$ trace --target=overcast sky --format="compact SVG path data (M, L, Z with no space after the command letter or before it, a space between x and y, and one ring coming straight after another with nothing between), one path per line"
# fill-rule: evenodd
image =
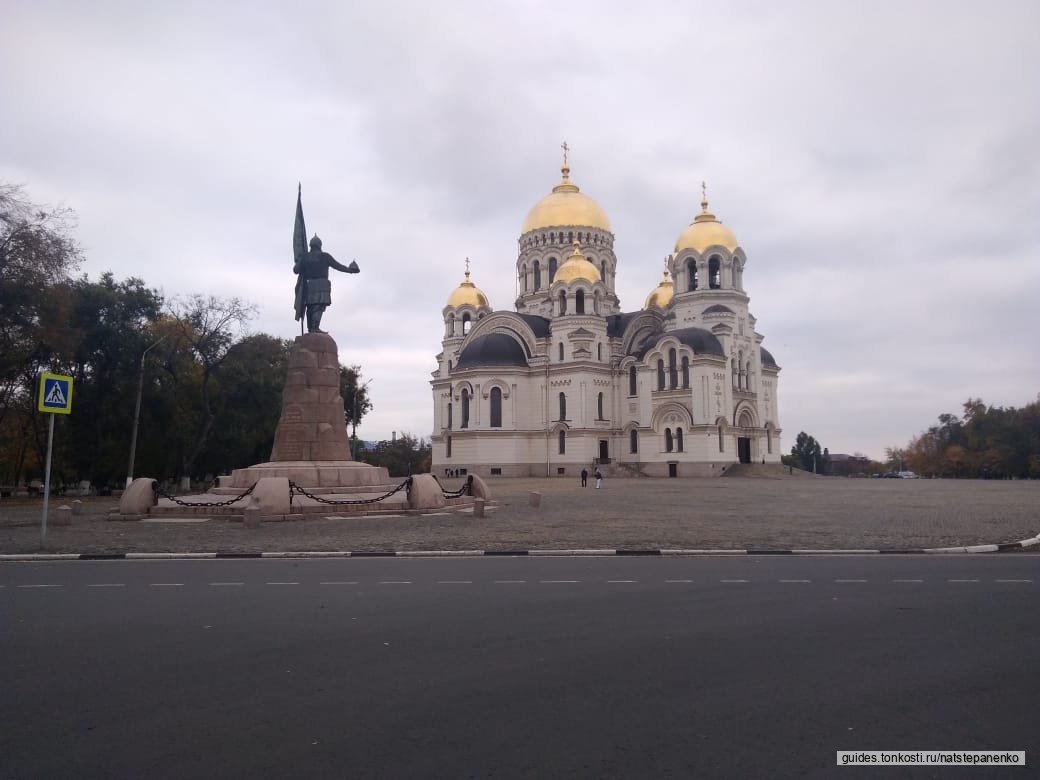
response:
M339 343L341 363L361 365L376 407L358 433L373 440L401 430L428 437L433 425L429 382L443 330L442 308L471 257L473 278L498 310L514 307L517 240L525 213L559 181L560 142L568 141L573 180L605 209L614 227L622 309L637 310L660 279L664 256L699 209L700 182L706 179L712 211L734 231L749 257L744 280L764 343L781 366L779 401L785 451L803 429L832 451L883 456L974 396L992 405L1023 406L1040 392L1040 355L1035 318L1040 285L1040 2L1018 2L519 2L139 2L4 0L0 44L0 180L24 184L35 201L67 204L77 212L88 275L138 276L168 297L193 293L240 297L259 306L252 329L290 339L300 331L293 317L292 231L297 181L302 181L307 226L342 263L357 258L362 274L333 278L333 303L322 323Z

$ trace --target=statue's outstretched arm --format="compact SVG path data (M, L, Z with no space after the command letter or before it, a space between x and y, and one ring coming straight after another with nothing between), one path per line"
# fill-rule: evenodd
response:
M345 266L337 261L330 255L326 254L329 263L329 267L342 272L349 273L358 273L360 269L354 260L350 266Z

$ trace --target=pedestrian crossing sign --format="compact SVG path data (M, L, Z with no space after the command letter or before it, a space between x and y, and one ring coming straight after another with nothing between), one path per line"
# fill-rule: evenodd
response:
M73 382L73 377L69 376L44 373L41 375L38 408L40 412L63 414L71 414L71 409Z

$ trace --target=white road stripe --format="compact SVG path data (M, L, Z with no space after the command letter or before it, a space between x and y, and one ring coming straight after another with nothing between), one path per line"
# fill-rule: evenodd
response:
M695 582L691 579L678 579L676 580L665 580L666 583L671 584L686 584Z
M897 583L922 583L924 579L893 579L892 582Z
M977 579L947 579L947 583L976 583L980 581Z
M152 587L176 587L183 586L183 583L150 583L149 586Z
M863 579L835 579L834 582L837 583L865 583L869 580Z
M630 580L607 580L608 584L618 584L635 583L638 581Z
M64 586L61 584L27 584L25 585L18 585L17 588L22 589L35 589L56 588L60 588Z
M539 583L546 584L573 584L578 583L581 581L573 580L543 580Z
M751 581L745 579L723 579L719 581L722 583L747 583Z
M265 584L269 585L280 586L299 585L299 582L283 582L277 581L279 582L268 582Z
M244 582L210 582L209 585L212 586L240 586L244 585Z
M87 587L92 588L100 588L119 587L123 587L126 585L123 583L100 583L98 584L88 584Z
M492 582L495 584L526 584L527 580L496 580Z
M397 584L412 584L412 581L380 581L379 585L380 584L394 585Z
M781 583L809 583L812 581L808 579L782 579L778 581Z
M995 582L1002 583L1031 583L1034 581L1031 579L996 579Z
M437 584L472 584L472 581L438 581Z
M325 581L318 584L323 585L330 586L337 585L356 585L359 583L356 581Z

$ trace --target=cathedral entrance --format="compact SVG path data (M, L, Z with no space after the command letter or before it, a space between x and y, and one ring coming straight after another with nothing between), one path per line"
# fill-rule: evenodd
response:
M599 440L599 461L602 463L609 463L608 441L606 440Z
M738 455L740 463L751 463L751 439L748 437L738 437L737 442Z

